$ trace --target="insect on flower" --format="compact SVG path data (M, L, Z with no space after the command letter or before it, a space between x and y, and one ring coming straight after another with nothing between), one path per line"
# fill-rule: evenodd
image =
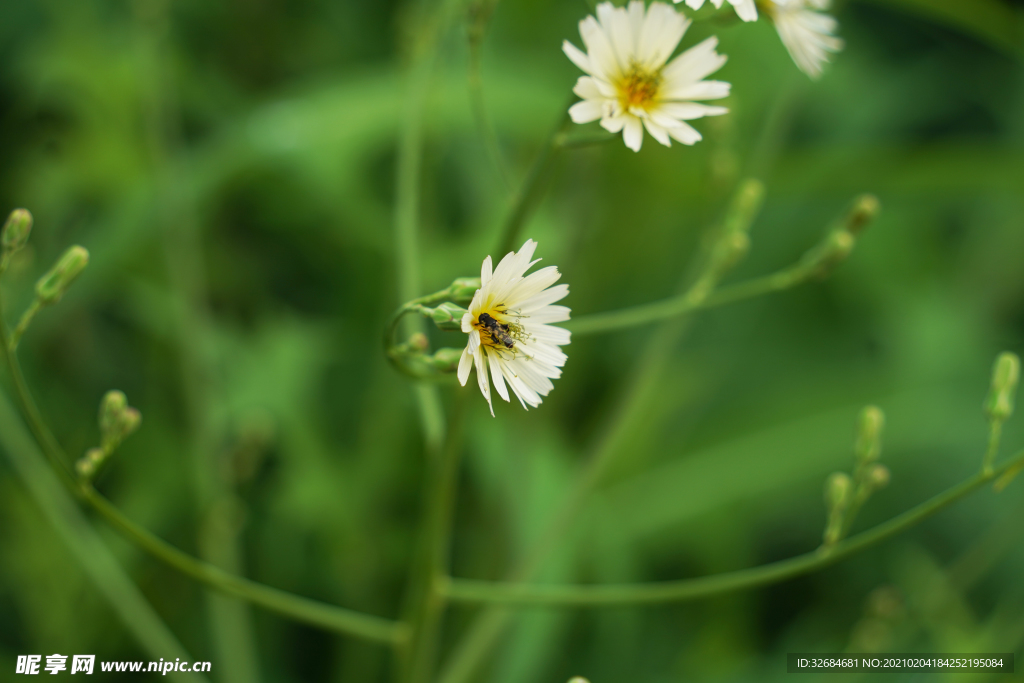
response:
M559 347L570 343L570 332L551 324L569 320L570 308L554 304L568 295L568 284L554 285L561 276L555 266L546 267L528 275L526 271L538 262L532 259L537 243L528 239L519 251L508 253L493 270L491 256L485 258L481 271L481 284L462 319L462 331L468 334L468 342L459 362L458 379L464 387L475 366L480 391L490 404L492 416L491 382L501 398L509 402L509 387L525 408L538 406L553 387L551 380L559 377L567 357Z

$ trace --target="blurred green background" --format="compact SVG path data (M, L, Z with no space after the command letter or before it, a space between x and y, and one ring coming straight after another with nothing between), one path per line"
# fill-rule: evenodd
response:
M561 154L544 200L524 232L572 287L567 303L580 315L662 298L673 291L740 177L757 176L769 190L749 257L728 279L736 282L792 264L861 191L878 194L884 210L847 263L825 282L699 314L638 390L633 383L653 327L575 339L562 380L537 411L497 402L494 420L472 384L454 544L455 575L496 579L535 543L589 458L613 450L616 462L544 569L543 580L603 582L682 578L752 566L812 550L825 524L820 486L831 471L851 468L854 420L861 405L876 402L888 415L884 454L893 482L863 510L858 529L887 519L977 472L988 432L981 408L997 351L1024 352L1024 2L850 0L835 7L846 47L817 84L797 71L771 26L710 19L692 26L683 48L714 32L730 60L717 76L734 84L729 116L697 121L704 142L664 149L648 138L638 155L616 142ZM42 312L21 345L26 374L60 442L75 457L98 442L94 413L105 390L123 389L145 419L97 484L127 515L179 547L276 587L391 618L399 613L420 514L423 448L411 384L385 362L379 335L398 302L393 219L396 142L409 100L405 66L425 9L418 3L356 1L49 0L0 4L0 212L24 205L36 215L31 245L4 279L8 324L30 302L33 281L73 242L90 248L91 266L60 305ZM536 683L586 675L593 683L782 680L787 651L1017 652L1024 648L1024 496L1019 482L997 497L987 489L911 531L824 571L765 589L683 605L583 610L520 609L471 681ZM205 591L95 521L110 549L193 659L213 661L213 681L385 681L391 675L387 650L204 597ZM101 659L152 659L94 586L5 457L0 460L0 666L6 681L18 653L94 653ZM444 40L430 90L421 189L422 293L474 273L496 244L510 194L471 117L466 20L461 16ZM566 106L578 72L559 50L591 5L504 0L496 7L481 54L484 98L510 175L518 182ZM476 611L457 606L446 619L444 654L454 651ZM1021 419L1007 425L1006 452L1024 443ZM437 344L460 345L462 335L437 333Z

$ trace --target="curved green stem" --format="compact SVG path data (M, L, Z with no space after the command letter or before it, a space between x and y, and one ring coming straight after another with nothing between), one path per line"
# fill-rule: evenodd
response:
M818 570L859 552L909 529L969 495L1005 472L1024 463L1024 450L989 472L982 472L896 517L873 528L834 545L785 560L739 571L685 580L651 583L583 586L561 585L536 585L451 579L444 585L444 592L451 600L459 602L554 606L598 606L689 601L776 583Z
M87 484L80 487L81 497L111 525L130 541L180 572L227 595L233 596L299 621L328 630L344 633L372 641L395 643L402 641L404 633L400 626L389 620L352 611L296 595L233 575L189 555L160 539L126 517L104 497Z
M3 311L0 307L0 350L12 379L16 398L32 434L64 485L78 498L94 509L127 539L179 571L208 586L296 620L369 640L391 643L401 642L404 636L401 626L391 621L304 598L236 576L196 559L165 542L131 521L90 486L79 483L71 474L65 464L66 456L44 421L28 388L15 355L8 350L8 333L2 321Z

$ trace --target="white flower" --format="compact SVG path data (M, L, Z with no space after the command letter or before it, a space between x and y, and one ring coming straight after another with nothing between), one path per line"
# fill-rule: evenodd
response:
M843 41L834 35L839 23L834 18L817 10L828 10L831 0L769 0L767 11L772 18L782 41L799 68L815 80L822 74L823 65L829 61L829 53L837 52L843 48Z
M749 22L757 20L757 12L755 0L728 0L734 7L737 14L743 21ZM695 10L699 9L704 4L704 0L686 0L686 4L690 7ZM717 9L723 5L723 0L711 0ZM677 4L682 0L673 0Z
M558 347L570 343L570 331L549 324L570 320L570 308L553 304L568 295L568 285L551 286L562 276L554 266L543 268L527 276L525 272L541 259L531 261L537 243L528 239L519 252L508 253L493 271L491 257L484 258L481 273L481 284L462 320L462 331L469 335L468 343L461 357L458 370L459 381L464 387L475 364L480 389L494 415L488 374L500 397L509 402L506 382L524 406L538 406L553 387L551 379L559 377L567 357Z
M625 145L637 152L641 148L644 128L660 143L670 147L672 138L689 146L700 140L701 134L684 121L728 112L724 107L701 104L694 100L712 100L729 96L730 85L726 82L701 80L725 64L726 57L716 53L717 38L711 37L667 62L691 22L668 5L654 1L646 11L642 0L634 0L625 8L617 8L607 1L596 7L597 18L589 16L578 24L587 53L564 41L563 49L567 56L588 75L579 78L573 91L584 100L570 107L569 114L575 123L586 123L600 119L601 125L613 134L622 131Z

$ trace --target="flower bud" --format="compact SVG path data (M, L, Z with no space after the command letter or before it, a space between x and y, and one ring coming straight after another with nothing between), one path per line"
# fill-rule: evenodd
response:
M15 209L9 216L0 233L0 244L4 253L13 253L24 247L28 240L33 223L33 217L27 209Z
M41 304L50 305L59 302L69 286L81 273L89 262L89 252L81 246L74 246L67 250L55 266L39 280L36 286L37 297Z
M107 457L107 453L102 448L92 448L87 451L84 456L77 461L75 465L76 472L84 479L90 480L94 477L98 469Z
M437 350L434 354L426 359L429 365L440 372L447 373L456 371L464 349L446 347Z
M868 473L868 482L873 490L879 490L887 486L890 480L891 476L889 469L885 466L880 464L875 464Z
M133 407L128 407L122 414L118 427L121 441L137 430L141 423L141 414L139 410Z
M127 399L124 393L115 389L106 393L101 401L99 416L99 424L101 433L105 435L110 434L115 432L119 423L122 414L127 407Z
M126 438L139 428L141 421L141 414L136 408L128 407L125 395L119 391L110 391L104 397L101 403L99 418L102 450L107 453L111 452Z
M575 677L571 679L570 679L568 683L590 683L587 678L579 677Z
M991 420L1001 422L1006 421L1012 414L1014 407L1014 398L1020 375L1020 358L1011 352L1003 352L997 359L993 368L991 390L985 404L985 411Z
M868 225L873 221L880 211L880 204L878 199L874 195L867 194L859 196L847 217L844 228L854 237L859 236Z
M841 509L845 507L849 499L852 487L852 482L849 476L843 472L835 472L829 476L826 482L825 491L825 501L828 508L833 511Z
M439 329L449 331L461 331L461 319L467 311L463 308L451 302L446 302L431 311L431 316L432 319Z
M480 278L457 278L449 288L450 298L457 303L469 304L476 292L481 286L481 282Z
M884 425L884 413L877 406L867 406L861 411L858 422L855 450L855 455L858 462L862 464L871 463L878 459L881 453L881 436Z
M426 335L421 332L416 332L411 334L406 345L409 349L421 352L426 351L429 347L429 341Z

